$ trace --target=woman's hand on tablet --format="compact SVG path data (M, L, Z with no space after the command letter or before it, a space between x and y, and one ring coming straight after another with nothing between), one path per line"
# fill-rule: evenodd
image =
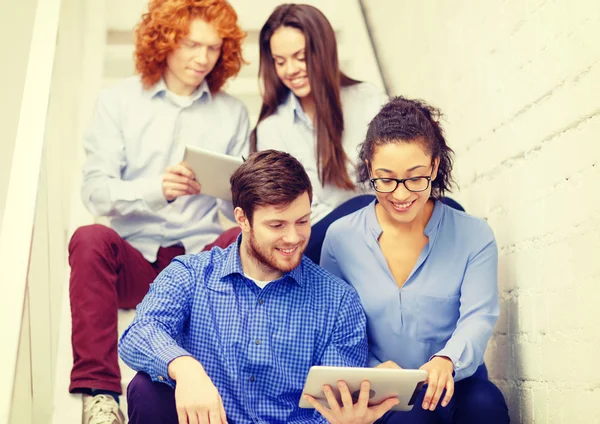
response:
M193 172L183 164L179 163L168 167L165 172L162 178L162 191L165 198L168 202L170 202L183 195L200 194L201 190L200 184L195 180L195 176Z
M454 391L454 384L453 373L454 369L452 361L449 358L441 356L436 356L419 368L428 372L426 383L428 387L421 407L426 410L434 411L445 388L446 393L441 403L442 407L446 407L453 395Z
M369 407L368 402L370 395L370 384L367 380L362 382L358 398L355 404L348 387L344 381L338 381L338 389L341 396L342 406L338 404L333 391L329 385L323 385L323 391L330 407L328 408L316 401L314 397L305 394L306 399L330 424L371 424L381 417L394 406L400 402L397 398L391 398L384 401L381 404Z

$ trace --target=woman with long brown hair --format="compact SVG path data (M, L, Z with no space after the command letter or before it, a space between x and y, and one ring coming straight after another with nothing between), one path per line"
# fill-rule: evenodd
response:
M259 74L262 85L263 102L258 122L251 135L251 151L273 149L289 152L304 165L314 187L311 222L313 231L305 254L318 263L322 244L328 226L337 219L365 206L374 198L370 195L364 197L354 184L358 146L363 142L368 124L387 100L387 96L373 86L350 78L340 70L334 29L322 12L310 5L284 4L275 9L262 28L260 34L260 61ZM240 230L234 229L225 234L212 245L225 246L231 242Z

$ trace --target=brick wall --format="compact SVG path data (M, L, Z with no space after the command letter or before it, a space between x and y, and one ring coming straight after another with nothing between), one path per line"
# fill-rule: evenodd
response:
M506 395L513 423L600 423L600 199L600 1L485 0L425 1L365 0L365 4L387 81L393 94L422 98L440 107L446 114L445 130L450 144L456 151L455 176L460 188L454 195L470 213L487 218L495 232L500 248L500 281L501 315L486 355L491 377Z

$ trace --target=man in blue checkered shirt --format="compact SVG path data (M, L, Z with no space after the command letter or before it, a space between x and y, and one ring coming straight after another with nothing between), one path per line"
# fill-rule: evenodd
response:
M288 423L332 422L337 423L372 423L396 403L395 399L368 408L369 383L364 383L358 400L354 406L347 388L342 382L343 405L331 401L324 417L314 409L301 409L298 405L305 379L312 365L364 367L367 360L366 320L357 293L345 282L328 273L303 256L310 233L312 186L303 166L288 153L269 150L254 154L232 175L231 182L235 218L242 231L238 241L226 249L215 248L208 252L177 257L157 278L137 310L136 317L121 339L119 349L122 359L138 373L129 385L127 396L130 423Z

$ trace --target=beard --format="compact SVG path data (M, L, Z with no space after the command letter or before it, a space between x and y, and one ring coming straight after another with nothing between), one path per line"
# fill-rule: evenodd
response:
M261 267L267 270L271 270L286 273L291 271L297 267L300 263L307 246L306 240L303 240L298 246L296 253L287 260L279 259L274 247L265 248L260 246L255 237L253 229L251 230L249 243L247 250L249 254L257 263Z

